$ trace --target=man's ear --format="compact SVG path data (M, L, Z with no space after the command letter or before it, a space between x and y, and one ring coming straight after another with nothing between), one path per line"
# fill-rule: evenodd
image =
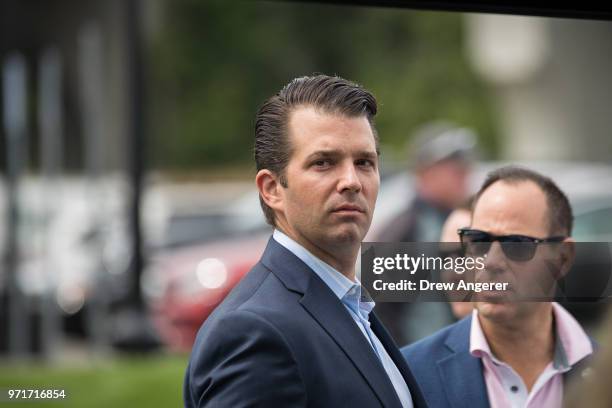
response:
M574 264L575 256L575 241L572 237L568 237L561 243L560 254L560 262L561 260L559 271L560 278L565 276L569 271Z
M255 182L259 192L260 196L268 206L277 211L282 211L284 207L283 204L284 201L282 191L283 188L281 184L278 176L274 173L267 169L262 169L257 174L255 178Z

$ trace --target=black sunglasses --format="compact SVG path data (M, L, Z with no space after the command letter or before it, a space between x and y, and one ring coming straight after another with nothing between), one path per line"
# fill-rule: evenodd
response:
M556 236L545 238L538 238L522 235L495 235L481 230L466 228L462 228L457 231L461 239L461 242L466 253L475 256L483 256L488 253L493 242L496 241L500 242L503 251L506 257L514 261L527 261L533 258L537 249L537 244L542 243L561 242L567 238L563 236Z

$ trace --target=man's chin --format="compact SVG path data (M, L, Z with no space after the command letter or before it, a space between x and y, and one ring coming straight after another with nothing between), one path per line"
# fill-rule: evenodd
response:
M498 318L503 319L509 318L513 315L517 305L513 302L503 302L498 299L494 301L476 301L476 308L481 316L494 320Z
M354 223L344 223L338 226L332 234L333 240L339 243L347 244L352 243L356 244L361 243L365 235L366 231L358 225Z

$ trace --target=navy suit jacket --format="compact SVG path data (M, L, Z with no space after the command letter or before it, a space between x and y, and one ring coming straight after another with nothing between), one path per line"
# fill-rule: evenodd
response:
M382 365L367 340L341 302L320 278L296 256L271 238L262 258L204 323L197 336L185 377L184 388L185 407L242 407L247 406L282 407L401 407L400 401ZM426 403L401 353L377 317L371 312L370 317L371 326L402 374L410 390L415 407L426 407Z
M402 348L402 353L409 364L416 379L429 406L437 408L485 408L490 406L487 389L485 384L481 359L471 356L469 349L472 314L463 319L418 342ZM591 357L587 357L573 366L571 370L564 374L564 381L570 379L574 381L581 380L580 376L575 374L581 372L591 364ZM592 346L596 349L596 345L591 338Z
M402 353L408 362L424 395L427 402L431 407L476 408L484 408L489 407L488 395L483 375L482 363L480 359L472 356L469 351L471 320L471 315L447 327L432 335L411 345L402 348Z

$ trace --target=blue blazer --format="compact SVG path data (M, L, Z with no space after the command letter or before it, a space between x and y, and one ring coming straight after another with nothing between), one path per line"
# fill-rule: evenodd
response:
M424 395L427 402L431 407L466 408L484 408L489 407L488 393L485 385L481 360L472 356L469 351L471 320L471 315L412 345L401 348L402 353L408 362Z
M401 407L400 401L383 367L372 348L343 305L321 279L297 257L271 238L261 259L205 322L197 335L184 381L184 402L186 407L356 407ZM417 384L399 350L377 317L371 312L370 317L371 326L402 374L410 390L415 408L427 407Z

